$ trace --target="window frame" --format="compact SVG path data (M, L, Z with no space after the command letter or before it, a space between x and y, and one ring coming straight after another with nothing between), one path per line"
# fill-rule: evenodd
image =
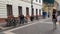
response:
M13 14L13 10L11 9L13 9L12 5L7 4L7 16L12 16Z

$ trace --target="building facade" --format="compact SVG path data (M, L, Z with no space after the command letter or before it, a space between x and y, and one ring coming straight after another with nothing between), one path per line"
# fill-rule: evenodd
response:
M0 22L4 22L5 20L4 19L8 18L10 16L19 17L19 15L23 14L25 16L29 15L30 17L32 12L31 11L31 0L0 0ZM42 14L42 0L33 0L33 13L34 15L38 14L38 15Z
M35 17L37 15L42 15L42 6L43 8L42 4L42 0L33 0L33 5L34 13Z
M52 17L52 15L53 9L59 10L57 9L59 5L57 1L56 0L53 2L55 3L48 6L47 4L43 3L43 10L47 12L47 14L51 15L49 16Z
M54 5L53 9L54 7L57 11L58 10L59 4L56 0L55 0Z

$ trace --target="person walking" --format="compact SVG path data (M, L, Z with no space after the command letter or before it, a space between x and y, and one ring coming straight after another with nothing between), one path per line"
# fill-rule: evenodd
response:
M57 10L53 9L52 18L53 23L53 27L55 30L57 25L56 24L57 20L56 15L56 11Z
M20 24L24 24L24 15L20 15Z

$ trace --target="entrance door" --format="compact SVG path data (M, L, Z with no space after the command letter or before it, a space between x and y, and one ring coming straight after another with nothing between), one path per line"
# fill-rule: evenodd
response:
M41 9L39 9L39 17L41 14Z
M19 6L18 5L19 15L22 15L22 8L23 7Z
M12 16L13 14L12 9L12 5L7 5L7 16Z
M36 9L36 15L38 15L38 9Z
M26 15L29 16L29 9L30 8L26 7Z
M38 19L38 9L36 9L36 19Z

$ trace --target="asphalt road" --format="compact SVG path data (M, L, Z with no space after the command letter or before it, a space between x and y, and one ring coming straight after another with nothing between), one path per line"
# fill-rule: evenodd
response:
M38 23L40 24L31 25L31 26L20 29L19 29L12 31L13 33L20 34L43 34L48 33L48 31L52 30L52 25L50 24L44 24Z
M53 24L50 24L51 21L49 20L44 20L46 21L42 21L41 23L37 21L36 23L31 25L32 24L19 28L14 29L16 30L11 30L10 33L13 34L11 33L16 34L60 34L60 25L57 26L57 29L53 29ZM47 23L46 24L46 22L47 22ZM7 33L8 33L8 32L7 31Z

